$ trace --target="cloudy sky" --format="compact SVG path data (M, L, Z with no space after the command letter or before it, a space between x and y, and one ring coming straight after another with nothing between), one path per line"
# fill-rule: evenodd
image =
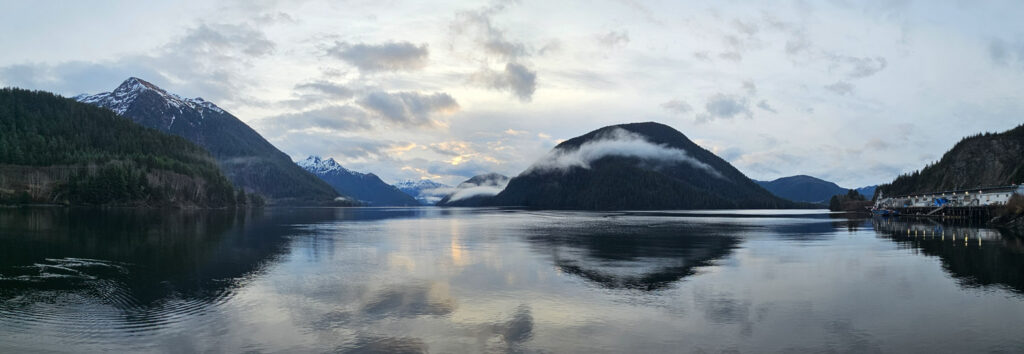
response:
M1024 3L1017 1L770 1L486 1L374 1L102 2L0 1L0 85L47 90L66 95L110 91L130 75L140 77L184 97L203 97L235 114L296 160L311 154L334 157L347 168L376 173L389 182L426 178L452 184L481 172L516 175L560 141L610 124L655 120L672 126L757 180L805 173L852 187L885 182L937 159L963 136L988 131L1003 131L1024 122Z

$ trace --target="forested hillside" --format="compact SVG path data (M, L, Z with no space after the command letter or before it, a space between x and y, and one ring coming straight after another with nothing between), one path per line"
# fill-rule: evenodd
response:
M879 186L876 190L888 196L927 192L1024 183L1024 124L1005 132L979 134L962 139L937 162L912 173L899 176L891 183Z
M206 206L211 207L232 206L239 202L260 202L235 190L206 151L182 138L168 135L138 125L110 111L45 92L6 88L0 90L0 204L49 203L88 205Z
M143 80L134 77L128 79L113 91L75 97L79 101L109 109L141 125L184 138L207 150L216 160L222 171L235 186L267 197L269 203L280 204L303 205L343 204L337 201L339 194L328 184L296 165L289 156L279 150L241 120L212 103L201 98L183 98Z
M563 142L528 169L510 181L501 193L486 201L483 205L516 206L543 209L640 210L674 209L718 209L791 208L808 206L777 197L755 183L727 162L692 142L682 133L666 125L652 122L608 126Z

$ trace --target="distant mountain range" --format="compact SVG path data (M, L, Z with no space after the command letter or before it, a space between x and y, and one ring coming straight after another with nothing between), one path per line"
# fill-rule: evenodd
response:
M897 177L893 182L879 186L877 190L887 196L902 195L948 190L953 190L1024 183L1024 124L1010 130L1000 133L985 133L964 138L942 156L938 162L930 164L919 171Z
M484 205L522 206L530 208L612 210L763 208L790 208L804 205L777 197L758 185L724 160L695 144L680 132L664 124L650 122L608 126L560 143L548 154L509 182L508 186L496 196L485 201Z
M451 193L453 187L448 185L428 180L418 180L416 181L405 181L394 184L394 186L403 192L412 196L423 205L434 205L447 195Z
M804 175L795 175L797 176L784 177L771 181L754 181L758 184L773 194L780 197L794 201L821 204L826 204L833 195L844 195L848 192L848 188L843 188L834 183L810 176ZM875 186L866 186L868 187L855 188L859 193L870 199L874 193Z
M438 206L457 206L462 207L481 206L504 189L510 180L509 177L495 173L488 173L475 176L461 183L450 193L437 203Z
M146 81L134 77L126 80L113 91L92 95L75 96L76 100L109 109L144 126L182 137L208 150L217 161L223 172L236 186L265 196L272 204L320 204L333 202L339 195L331 186L299 167L285 154L279 150L239 119L212 103L199 98L186 99L170 93Z
M323 159L318 156L310 156L306 159L298 162L297 165L310 172L329 184L339 193L356 199L362 204L370 206L412 206L421 205L421 203L396 187L383 182L379 177L371 173L362 173L349 170L343 167L332 158Z
M28 204L32 203L119 206L226 207L252 202L250 196L236 191L206 150L184 139L141 126L110 111L44 92L18 89L0 89L0 204Z

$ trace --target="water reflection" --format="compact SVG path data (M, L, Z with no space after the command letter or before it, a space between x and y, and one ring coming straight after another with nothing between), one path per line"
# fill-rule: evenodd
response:
M382 208L344 209L271 209L241 214L232 212L23 209L0 209L0 352L44 351L273 352L413 353L428 352L860 352L991 351L1020 352L1024 346L1018 332L1024 324L1024 298L1021 294L1022 250L1020 239L987 229L851 218L847 215L795 211L772 217L768 211L730 213L615 213L545 212L487 209Z
M563 272L576 275L607 288L635 289L648 291L666 288L688 276L694 275L699 267L710 265L716 260L726 256L741 241L737 234L741 228L729 225L702 225L667 223L655 216L641 223L618 220L583 221L554 224L525 230L526 239L535 245L534 249L542 253L550 254L553 264Z
M938 257L942 262L943 268L963 285L968 287L1003 286L1019 293L1024 293L1024 242L1020 236L1000 230L953 224L945 224L931 220L875 218L871 221L875 229L887 237L903 246L911 248L929 256Z
M65 333L66 337L98 342L129 333L169 326L228 301L235 289L287 251L288 235L301 234L293 225L312 223L334 218L332 210L261 212L135 210L123 209L55 209L5 209L0 211L0 312L8 324L26 331L42 327Z

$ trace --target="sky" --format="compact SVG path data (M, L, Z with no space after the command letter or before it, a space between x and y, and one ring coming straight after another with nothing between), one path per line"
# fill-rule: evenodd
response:
M133 75L184 97L202 97L235 114L296 161L312 154L333 158L349 169L377 174L387 182L427 179L454 184L479 173L496 172L515 177L559 142L608 125L652 120L672 126L754 179L765 180L800 174L813 175L849 188L884 183L933 162L964 136L1011 129L1024 121L1024 3L1017 1L534 1L265 1L85 2L0 0L0 85L53 91L66 96L109 91Z

